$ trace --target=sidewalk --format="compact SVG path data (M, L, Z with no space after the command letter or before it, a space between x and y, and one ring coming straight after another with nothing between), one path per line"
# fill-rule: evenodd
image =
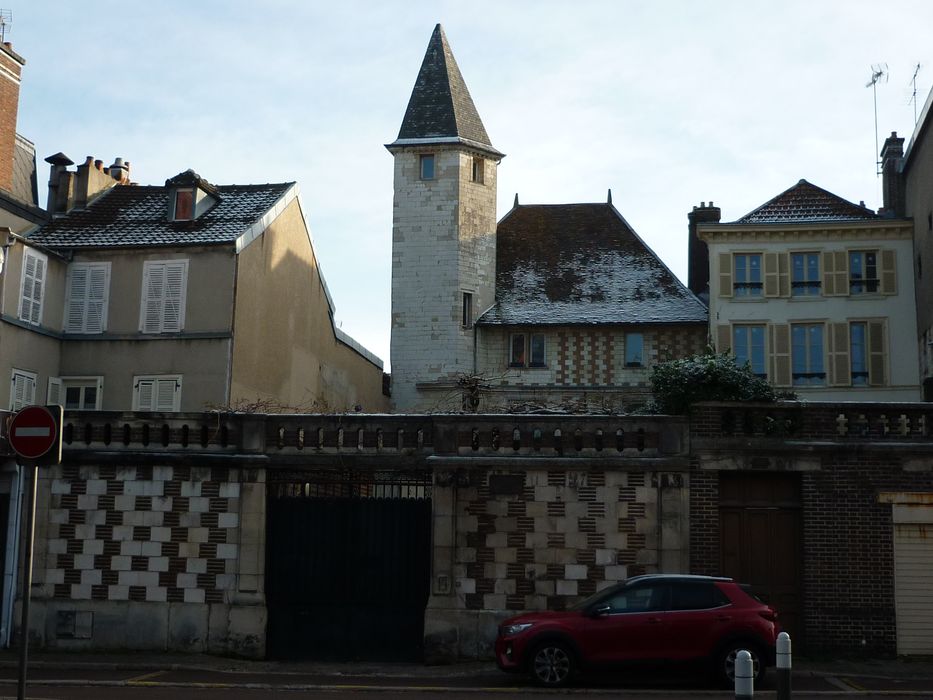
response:
M183 654L136 652L115 653L36 651L29 654L29 668L78 668L106 670L149 670L155 668L175 670L200 670L220 672L318 675L339 678L348 676L382 678L443 678L481 676L498 673L493 661L464 661L447 665L427 665L415 663L363 662L273 661L229 658L204 654ZM918 659L859 659L813 660L797 656L793 660L794 676L929 680L933 688L933 657ZM0 668L17 667L19 658L17 650L0 650Z

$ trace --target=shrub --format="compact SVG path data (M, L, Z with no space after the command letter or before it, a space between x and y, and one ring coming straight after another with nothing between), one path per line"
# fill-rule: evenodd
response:
M678 415L688 413L693 403L705 401L731 401L772 402L780 398L788 398L789 394L776 392L768 382L752 372L749 365L739 366L729 353L708 353L666 362L654 366L650 378L654 397L650 410L659 413Z

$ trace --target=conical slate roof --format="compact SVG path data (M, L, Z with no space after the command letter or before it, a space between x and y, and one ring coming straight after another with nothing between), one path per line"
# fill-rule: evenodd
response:
M879 217L868 208L850 202L801 178L798 183L739 219L734 223L788 223L814 221L850 221L875 219Z
M481 147L495 154L500 154L492 145L465 83L441 25L437 24L429 42L425 56L412 92L397 139L391 146L436 142L459 142Z

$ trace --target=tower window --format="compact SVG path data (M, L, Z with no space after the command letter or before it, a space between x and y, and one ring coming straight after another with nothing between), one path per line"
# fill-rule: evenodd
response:
M476 183L483 184L484 182L485 159L478 157L474 157L472 163L472 181Z
M462 315L461 324L463 328L471 328L473 325L472 293L468 292L463 292L462 297Z
M431 180L435 179L435 158L434 154L422 154L420 157L420 180Z

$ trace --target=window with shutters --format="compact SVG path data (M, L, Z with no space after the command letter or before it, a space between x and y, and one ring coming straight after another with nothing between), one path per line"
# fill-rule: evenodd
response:
M150 334L180 332L184 327L186 287L188 260L167 260L165 261L148 261L144 263L140 320L140 332Z
M821 292L820 265L820 254L815 252L791 253L791 294L796 297L811 296L819 296Z
M767 377L765 357L765 325L735 325L733 329L732 349L737 365L742 366L748 365L753 373L763 378Z
M152 375L134 377L134 391L133 410L166 412L179 411L181 398L182 380L182 375Z
M822 323L791 324L791 346L792 378L794 386L823 386L826 382L826 376L824 364L824 327Z
M760 297L762 293L762 281L761 254L733 254L733 296L739 298L746 297Z
M19 319L33 325L40 325L42 316L42 307L44 295L44 289L48 262L47 256L34 250L26 248L24 254L21 287L21 296L19 310Z
M26 406L35 404L35 393L37 380L37 376L35 373L13 368L11 377L10 408L11 411L17 411Z
M67 410L100 410L102 399L102 386L103 378L98 376L89 377L53 377L49 379L48 404L60 404Z
M104 332L107 326L110 274L111 266L109 262L101 263L73 263L68 267L67 290L65 309L64 330L68 333L78 333L91 334Z
M878 251L849 251L849 290L851 295L879 292Z

